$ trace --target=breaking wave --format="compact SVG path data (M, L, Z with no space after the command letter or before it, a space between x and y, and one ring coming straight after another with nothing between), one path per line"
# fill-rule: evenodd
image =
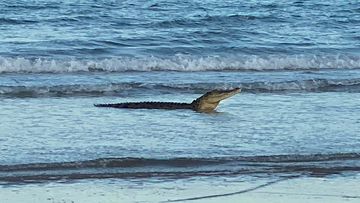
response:
M43 86L0 86L0 97L56 97L87 96L115 96L125 92L128 94L134 93L145 90L149 93L152 91L165 91L173 93L179 92L196 93L200 94L213 89L226 89L239 87L242 88L242 92L257 93L269 93L276 92L280 93L295 92L360 92L360 79L312 79L308 80L298 80L292 81L270 82L230 83L187 83L183 84L155 83L126 82L122 83L98 84L73 84L65 85Z
M185 55L177 55L169 58L149 57L123 57L93 60L70 59L66 60L41 58L33 59L0 57L0 73L54 73L77 72L89 72L96 71L113 72L136 71L221 71L225 70L234 71L270 71L293 70L309 70L332 69L360 69L360 56L334 55L336 56L304 55L283 56L279 55L259 56L252 55L230 56L225 57L215 56L198 57Z
M23 183L32 182L85 179L126 178L147 178L152 177L183 178L197 176L211 176L267 174L289 176L308 175L323 176L337 174L341 174L347 172L360 172L360 153L337 153L334 154L286 155L252 156L224 157L206 158L180 158L162 159L140 158L104 158L92 160L68 162L50 163L38 163L11 165L0 165L0 182L4 184L11 183Z

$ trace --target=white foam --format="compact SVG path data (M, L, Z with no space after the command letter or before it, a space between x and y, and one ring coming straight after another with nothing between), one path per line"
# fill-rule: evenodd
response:
M15 73L41 73L45 72L56 73L68 72L91 71L107 71L112 72L135 71L209 71L232 70L238 71L253 70L259 71L266 70L297 70L320 69L355 69L360 68L360 56L355 56L337 55L333 56L303 55L281 56L276 55L262 56L242 56L244 55L223 57L217 56L198 57L185 55L177 55L169 58L162 58L150 56L148 57L122 57L94 60L62 59L64 60L43 58L33 59L29 59L21 57L16 58L0 57L0 73L8 72Z

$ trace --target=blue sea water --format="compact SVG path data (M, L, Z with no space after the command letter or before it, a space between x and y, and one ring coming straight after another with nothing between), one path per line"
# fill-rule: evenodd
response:
M360 171L360 3L356 0L342 1L338 0L238 1L189 0L183 1L164 0L160 1L74 0L2 0L0 4L0 183L10 183L97 178L126 178L163 177L178 178L199 176L252 175L286 176L307 175L329 175ZM211 89L225 89L242 87L242 93L222 102L217 113L209 114L196 113L188 110L136 110L95 108L92 104L135 101L161 101L190 102Z

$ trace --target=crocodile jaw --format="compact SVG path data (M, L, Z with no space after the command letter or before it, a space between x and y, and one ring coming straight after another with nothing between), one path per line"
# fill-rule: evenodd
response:
M195 110L199 112L210 112L214 111L220 102L221 101L234 95L242 91L241 90L240 88L234 88L236 89L226 90L214 90L207 93L202 96L194 101L193 103L195 103Z

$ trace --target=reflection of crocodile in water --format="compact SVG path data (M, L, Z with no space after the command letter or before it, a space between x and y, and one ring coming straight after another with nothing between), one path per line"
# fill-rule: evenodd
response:
M105 104L95 104L96 107L106 107L119 108L142 109L190 109L199 112L210 112L214 111L217 106L218 106L219 102L236 94L242 90L239 88L235 88L230 90L214 90L206 93L192 102L193 103L187 103L165 102L129 102L125 103Z

